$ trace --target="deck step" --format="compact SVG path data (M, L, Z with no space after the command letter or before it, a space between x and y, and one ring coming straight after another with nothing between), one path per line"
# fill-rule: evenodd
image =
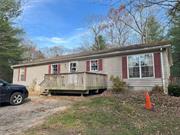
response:
M44 91L39 95L43 95L46 96L50 93L48 91Z

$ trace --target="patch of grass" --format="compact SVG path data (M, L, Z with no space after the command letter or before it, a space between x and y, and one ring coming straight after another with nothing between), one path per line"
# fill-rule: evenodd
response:
M167 113L167 115L161 115L161 113L148 111L143 109L143 104L138 104L134 101L133 103L121 102L115 97L96 97L94 98L90 98L85 101L77 103L73 107L62 113L57 114L48 118L46 122L38 127L29 130L24 134L31 135L42 135L40 134L59 135L79 134L84 135L137 135L141 134L146 135L160 134L179 135L180 133L180 118L172 114L170 118Z

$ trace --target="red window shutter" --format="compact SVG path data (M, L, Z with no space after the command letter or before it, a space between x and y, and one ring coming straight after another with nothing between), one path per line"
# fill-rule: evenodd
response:
M62 65L58 64L58 68L57 71L58 69L58 74L62 73L61 72L61 66Z
M90 61L86 61L86 71L90 71Z
M49 64L48 67L48 74L51 74L51 64Z
M127 78L127 56L123 56L122 59L122 78L125 79Z
M99 71L102 71L103 69L103 60L101 59L99 59Z
M24 81L26 81L27 73L27 69L28 68L24 67Z
M20 81L20 67L18 70L18 81Z
M161 78L162 74L161 76L161 63L160 52L156 53L154 53L154 62L155 74L155 78Z

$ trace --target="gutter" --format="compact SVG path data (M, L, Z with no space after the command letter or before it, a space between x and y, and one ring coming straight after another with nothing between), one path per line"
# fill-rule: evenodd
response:
M122 55L126 55L130 53L139 52L147 51L156 50L162 48L166 48L172 46L169 44L167 45L157 46L144 48L138 49L127 50L121 51L116 51L108 53L100 54L94 54L82 56L73 57L71 58L63 59L47 60L34 63L20 64L11 66L11 68L16 68L26 66L33 66L38 65L49 64L59 62L73 61L79 59L77 60L82 60L94 58L94 57L97 58L113 56Z

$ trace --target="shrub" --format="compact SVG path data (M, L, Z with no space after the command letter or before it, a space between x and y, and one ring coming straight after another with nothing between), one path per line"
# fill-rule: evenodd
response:
M29 91L35 91L35 88L37 84L37 80L35 78L30 85L29 87Z
M159 94L157 93L163 94L164 92L163 87L158 85L155 85L152 89L151 94L157 94L155 93Z
M171 84L169 84L168 89L168 94L172 96L180 96L180 86Z
M118 77L111 76L110 80L111 80L113 84L112 88L113 86L113 92L115 93L124 92L126 89L126 85L127 87L126 83L117 76Z

